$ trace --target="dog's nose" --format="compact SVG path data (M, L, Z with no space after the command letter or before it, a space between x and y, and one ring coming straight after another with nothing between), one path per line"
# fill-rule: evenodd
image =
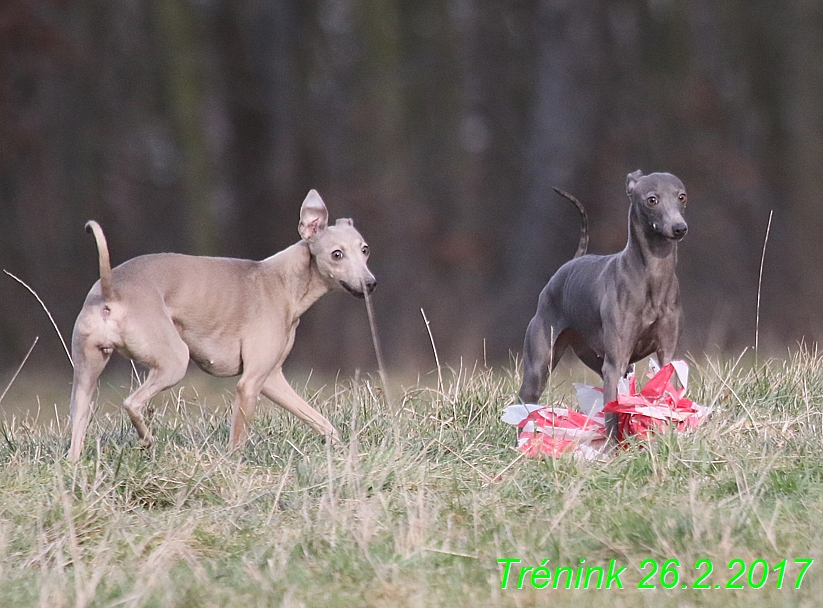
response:
M372 277L367 279L364 282L364 286L368 293L371 294L374 290L376 286L376 278Z
M673 226L672 231L674 238L678 239L682 239L686 234L688 230L688 226L684 223Z

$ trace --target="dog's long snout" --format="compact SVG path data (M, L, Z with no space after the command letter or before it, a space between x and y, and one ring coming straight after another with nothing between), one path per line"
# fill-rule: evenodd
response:
M674 238L678 240L682 239L686 234L688 230L688 225L684 222L674 225L672 228L672 233Z
M362 279L357 283L351 284L341 280L340 285L351 294L359 298L363 298L365 294L371 294L374 290L376 286L376 279L371 275L367 278Z

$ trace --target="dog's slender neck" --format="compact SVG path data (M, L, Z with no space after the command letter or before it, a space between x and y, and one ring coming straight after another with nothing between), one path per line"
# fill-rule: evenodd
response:
M293 320L299 319L316 301L330 290L320 275L315 261L306 242L302 240L293 245L262 261L261 265L267 272L276 274L285 287L285 293L289 295Z
M632 204L630 208L628 225L629 235L628 242L623 254L630 260L632 264L636 264L640 267L659 269L659 272L643 273L649 276L674 276L674 270L677 260L677 242L657 234L647 228Z

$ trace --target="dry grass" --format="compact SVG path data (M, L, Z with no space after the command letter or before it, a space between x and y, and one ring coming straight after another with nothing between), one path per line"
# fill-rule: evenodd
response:
M228 426L226 410L208 411L168 393L151 423L158 443L150 452L137 449L134 433L123 414L98 416L89 433L90 443L78 467L63 459L69 440L67 428L8 419L0 430L0 600L3 607L417 606L532 606L555 602L577 606L812 606L823 591L820 556L823 509L823 360L803 349L787 358L757 365L709 360L696 365L690 397L716 407L712 420L691 435L664 435L652 444L626 450L607 465L562 460L517 460L511 428L499 421L500 410L515 399L517 374L483 369L444 370L442 390L416 387L393 394L400 413L391 413L372 379L338 383L306 396L340 428L346 445L330 447L289 416L264 408L255 424L252 441L240 455L226 454ZM691 584L700 572L691 567L700 557L713 560L712 584L729 580L729 559L778 561L815 557L800 589L793 589L796 570L789 568L782 592L774 589L774 572L762 589L661 590L638 591L643 559L680 559L681 580ZM497 558L519 557L525 565L607 564L611 558L626 566L622 590L500 589L502 569ZM556 381L550 398L570 400L566 384Z

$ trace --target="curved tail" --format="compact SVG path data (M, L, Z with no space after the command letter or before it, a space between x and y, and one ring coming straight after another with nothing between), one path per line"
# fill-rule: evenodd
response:
M570 194L554 186L554 191L574 204L580 213L581 217L581 229L579 242L577 250L574 256L576 258L586 254L588 246L589 237L588 236L588 218L584 207L580 201Z
M102 229L96 221L91 220L86 223L85 228L87 232L92 233L95 239L98 251L99 261L99 269L102 295L104 300L112 300L114 296L112 285L112 273L107 242Z

